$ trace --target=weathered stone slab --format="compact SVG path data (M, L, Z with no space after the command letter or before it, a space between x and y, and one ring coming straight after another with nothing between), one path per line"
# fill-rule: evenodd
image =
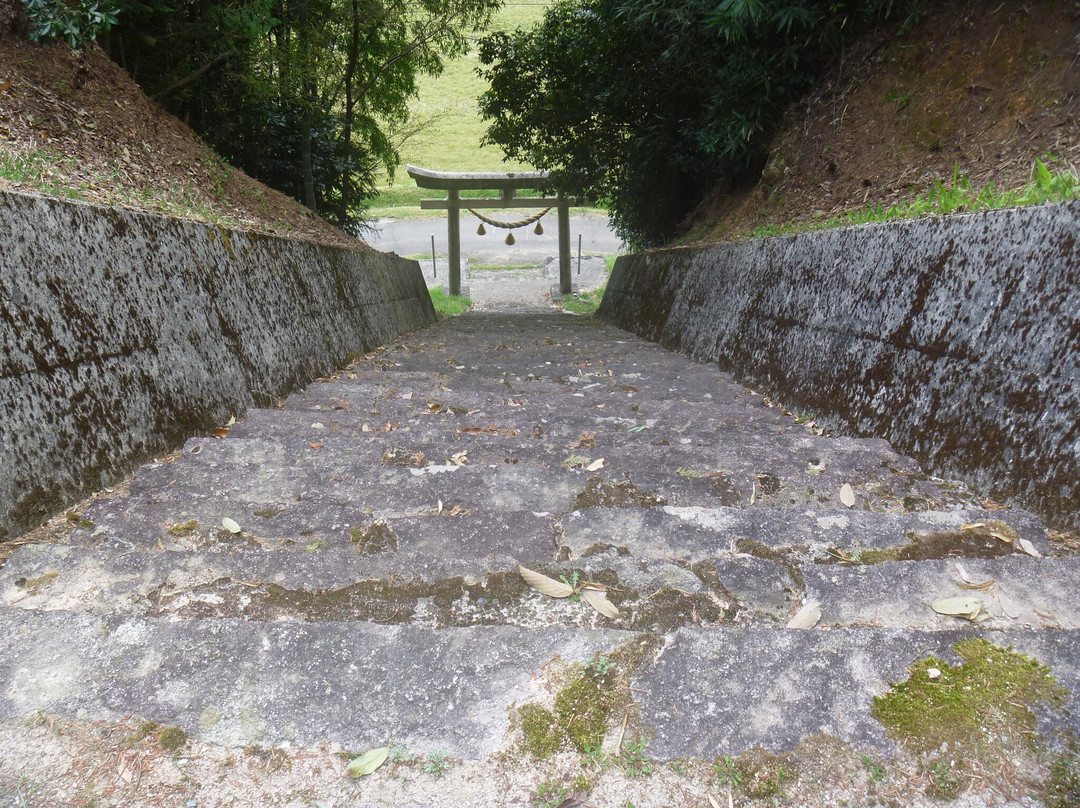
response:
M415 750L435 750L462 758L483 758L497 749L507 728L507 706L533 698L533 680L541 665L556 655L579 663L598 653L608 652L632 636L624 632L550 628L532 631L501 627L438 631L366 624L254 623L235 620L179 622L121 618L107 619L60 613L36 614L3 609L4 632L0 639L0 720L24 718L41 712L112 720L131 713L165 724L181 726L191 735L230 746L334 743L357 750L393 743Z
M752 628L708 629L681 628L669 641L656 663L635 681L643 719L656 733L649 746L650 754L661 760L691 755L710 759L723 754L736 754L757 744L773 751L791 750L804 737L821 732L860 746L889 750L894 747L870 712L873 697L886 691L890 683L906 680L908 665L931 654L954 664L959 661L951 649L956 642L975 635L1031 655L1049 667L1060 683L1073 692L1065 706L1073 712L1071 728L1080 729L1076 709L1080 682L1080 631L1048 631L1028 632L955 631L928 633L895 629L799 630Z
M1044 529L1034 516L1021 510L991 512L979 510L931 511L911 513L883 513L855 510L811 510L799 511L762 507L670 507L639 509L595 508L572 512L562 518L562 543L570 549L571 557L578 557L596 545L614 545L637 557L674 557L693 562L737 552L757 552L754 546L781 552L796 562L839 561L827 552L830 548L885 550L909 545L912 536L956 533L963 526L993 519L1003 521L1045 554L1049 549Z
M1045 558L1040 560L1016 555L997 559L956 559L916 562L889 562L861 566L809 565L803 568L807 599L821 603L822 625L841 626L862 625L931 630L955 629L961 618L938 615L928 604L944 599L956 597L975 598L982 602L982 613L990 618L982 625L989 629L1012 631L1034 628L1080 628L1080 558ZM958 561L973 583L993 585L978 589L963 586L956 570Z

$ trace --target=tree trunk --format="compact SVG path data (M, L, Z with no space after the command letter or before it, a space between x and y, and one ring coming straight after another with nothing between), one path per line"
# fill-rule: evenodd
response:
M359 8L359 0L352 0L352 25L347 67L344 82L346 97L344 113L343 150L343 167L340 183L341 182L338 216L338 226L344 230L347 222L350 199L351 158L352 146L352 128L355 112L355 100L353 92L353 83L359 56L360 23Z
M314 94L311 90L311 80L305 75L301 80L305 96L302 100L304 109L300 125L300 163L302 203L313 212L317 212L314 185L312 161L312 132L313 122L311 106L314 102ZM304 63L303 70L307 71L311 67L307 63L311 55L308 51L308 9L307 0L298 0L299 24L297 28L297 35Z

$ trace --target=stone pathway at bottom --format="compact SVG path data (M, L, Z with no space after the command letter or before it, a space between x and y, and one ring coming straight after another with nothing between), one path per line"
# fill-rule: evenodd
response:
M1074 805L1080 764L1069 746L1080 688L1080 565L1031 513L983 502L962 484L934 479L883 441L823 435L807 414L788 414L721 373L587 317L538 310L470 313L400 339L281 402L184 446L17 542L0 574L0 806L603 806L745 806ZM369 775L350 777L348 762L388 746L385 763ZM548 579L524 580L521 566Z

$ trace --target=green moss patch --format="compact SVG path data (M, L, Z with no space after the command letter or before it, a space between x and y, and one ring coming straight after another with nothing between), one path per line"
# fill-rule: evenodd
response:
M944 745L974 749L1000 745L1003 738L1010 738L1030 748L1037 722L1032 707L1040 702L1059 706L1067 693L1041 663L1010 649L998 647L983 639L973 638L955 644L954 649L964 662L954 667L933 657L915 662L907 682L893 685L890 692L875 698L871 714L886 727L889 735L914 752L930 752ZM941 675L931 679L931 669L939 670Z
M58 572L52 571L39 576L31 578L20 577L15 582L16 586L24 589L31 595L37 595L44 589L52 585L58 579Z
M171 525L166 532L168 535L177 536L188 536L199 530L200 526L198 521L193 519L185 523L179 523Z
M579 752L599 748L606 733L611 712L627 700L620 671L627 663L615 653L609 656L597 656L583 666L576 666L573 677L557 692L552 710L533 704L523 705L518 712L524 738L523 749L538 758L546 758L564 746L569 746Z
M544 759L555 753L562 744L562 734L554 714L550 711L538 705L532 704L526 704L520 708L519 712L524 739L522 744L525 751L537 758Z
M755 747L739 755L734 762L734 769L737 773L740 787L745 795L754 799L764 799L784 796L784 785L794 779L797 770L795 757L792 753L774 754L761 747Z
M398 550L398 539L396 535L387 523L377 520L366 528L353 527L350 532L350 540L357 544L361 553L370 554Z
M170 752L175 752L185 745L187 741L186 733L182 728L173 726L167 726L160 729L157 734L158 741L162 748Z
M994 520L966 530L942 531L930 533L919 533L909 532L905 544L887 549L831 548L827 551L829 556L819 561L844 564L872 564L890 561L917 561L953 558L997 558L1015 553L1014 541L1020 537L1014 529L1002 522Z
M588 480L584 489L576 498L574 505L574 511L592 507L625 508L653 507L666 504L666 500L662 497L652 493L640 491L629 478L613 484L605 482L600 475L593 475Z

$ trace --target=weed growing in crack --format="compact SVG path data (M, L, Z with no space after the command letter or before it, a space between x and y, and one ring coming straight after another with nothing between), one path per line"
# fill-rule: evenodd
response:
M728 785L736 789L740 787L742 782L742 776L737 767L734 760L731 756L725 755L714 762L713 767L714 774L718 782L722 785Z
M635 742L627 741L623 743L623 749L621 757L621 764L626 775L631 778L650 776L653 772L652 761L643 754L647 743L647 739L640 739Z
M567 789L554 782L546 782L539 785L536 790L531 794L531 803L540 808L556 808L564 801L564 797L567 793Z
M437 779L447 772L451 764L448 755L438 752L432 752L428 754L427 759L424 765L424 771Z

